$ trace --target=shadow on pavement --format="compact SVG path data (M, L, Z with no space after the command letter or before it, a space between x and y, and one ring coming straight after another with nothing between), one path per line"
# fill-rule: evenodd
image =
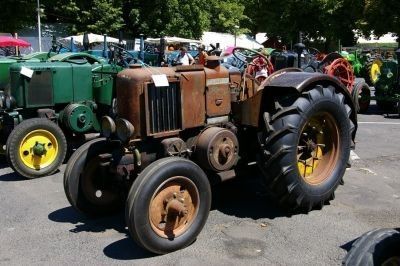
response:
M113 259L122 260L129 260L149 258L157 255L151 253L137 245L129 236L125 238L117 241L105 247L103 251L106 256Z
M385 118L390 119L398 119L400 118L399 115L396 110L384 110L378 107L376 103L372 102L369 107L367 111L367 112L362 113L362 115L381 115Z
M74 233L85 232L103 232L109 229L113 229L121 233L129 233L125 227L123 213L119 213L115 215L101 218L93 219L88 218L83 215L79 213L70 206L54 211L48 215L49 220L60 223L69 223L75 225L75 228L69 230Z
M2 175L0 175L0 182L9 182L22 181L26 181L26 179L25 179L14 172L10 173L9 173ZM0 168L1 170L1 166Z
M269 199L267 195L260 179L258 170L250 169L246 174L246 176L235 179L213 187L213 197L212 208L222 212L228 215L244 218L250 218L254 219L265 218L273 219L277 217L286 217L288 214ZM128 229L125 227L124 214L122 211L116 215L97 219L90 219L77 212L71 207L65 207L49 214L47 219L59 223L69 223L75 226L69 231L74 233L85 232L103 232L109 229L113 229L125 235L126 237L110 244L104 248L103 252L108 257L119 260L131 260L151 257L155 255L136 245L129 235Z
M212 208L220 211L228 215L243 218L250 218L255 219L266 218L273 219L279 217L286 217L290 216L290 213L286 212L271 199L269 198L261 179L261 174L256 166L250 168L246 175L223 183L214 187L213 190L213 201Z
M129 236L128 229L125 227L124 214L125 213L121 212L115 215L96 219L90 219L79 213L71 207L67 207L60 209L53 212L48 215L48 219L54 222L61 223L69 223L75 225L75 227L69 231L73 233L88 232L99 233L111 229L115 230L123 234L127 237L110 244L103 250L105 255L113 259L124 260L130 260L150 257L154 255L135 244L133 240Z

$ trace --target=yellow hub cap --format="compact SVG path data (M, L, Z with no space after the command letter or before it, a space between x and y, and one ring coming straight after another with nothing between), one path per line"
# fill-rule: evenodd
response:
M331 174L337 162L339 154L339 130L333 117L328 113L323 112L312 117L307 123L302 130L297 149L297 165L300 175L305 182L311 185L317 185L325 181Z
M372 63L370 73L371 80L373 83L377 82L378 79L381 73L380 68L381 70L382 62L378 60L376 60Z
M56 159L58 154L59 148L58 143L55 137L52 133L48 131L43 129L38 129L40 130L35 130L27 134L21 142L19 148L19 154L20 158L24 165L32 169L39 170L48 166L52 164Z

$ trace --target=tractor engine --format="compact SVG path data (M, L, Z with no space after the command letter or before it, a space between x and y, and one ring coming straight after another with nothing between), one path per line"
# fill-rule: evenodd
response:
M215 172L226 171L232 168L237 162L239 158L238 154L239 150L239 143L235 133L228 129L219 127L209 127L200 134L197 141L195 149L195 158L198 163L204 168Z
M207 68L198 65L192 66L180 66L173 68L127 69L118 74L116 82L117 104L117 117L115 121L109 117L104 117L102 121L102 131L104 136L108 137L114 135L121 141L130 144L134 156L132 164L143 167L159 157L171 156L190 157L206 169L213 172L223 172L232 169L239 160L239 143L236 133L237 129L229 123L229 116L231 109L231 95L236 93L235 88L240 84L240 73L231 73L216 60L211 60ZM168 81L168 86L156 86L153 75L166 77ZM118 172L122 174L133 168L124 166L126 170ZM155 148L154 143L159 143Z

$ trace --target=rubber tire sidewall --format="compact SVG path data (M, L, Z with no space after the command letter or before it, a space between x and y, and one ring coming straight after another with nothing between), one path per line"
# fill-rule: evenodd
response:
M309 197L315 198L314 201L320 201L321 197L324 198L335 190L339 183L342 176L343 176L345 171L350 152L350 148L351 138L349 133L350 128L347 122L348 118L343 106L338 102L335 104L327 100L331 98L324 99L322 98L317 100L306 109L303 113L305 117L309 118L318 111L328 111L334 118L339 125L339 154L337 163L334 170L330 174L328 178L318 185L311 185L307 183L299 176L296 177L292 176L294 183L297 179L301 180L300 184L303 191L308 194ZM308 121L303 118L299 124L301 129ZM291 161L297 163L297 159L294 155ZM297 135L298 139L300 137L300 131ZM295 143L299 142L296 138ZM342 144L344 143L348 143L348 145ZM340 178L333 178L336 176Z
M396 256L400 257L400 231L393 229L375 229L364 234L358 239L353 243L352 247L343 260L343 265L355 266L374 265L380 265L384 262L389 258Z
M340 183L345 172L347 163L350 155L351 139L351 128L349 116L350 107L344 104L344 96L339 97L339 94L328 88L317 87L305 93L312 94L309 98L303 95L295 101L291 106L296 106L299 113L289 113L281 117L273 122L272 127L277 131L281 130L289 125L293 129L281 134L276 140L268 144L268 150L273 158L283 147L287 152L275 158L267 169L262 169L266 177L267 184L273 196L289 209L300 209L308 211L317 206L322 207L324 203L332 198L335 190ZM330 113L338 126L339 136L339 144L338 157L334 168L327 178L319 184L313 185L306 182L300 175L297 165L297 149L301 132L303 127L312 116L319 112L326 112ZM273 188L270 187L274 181L276 182Z
M362 79L356 79L356 81L352 92L352 96L357 113L365 113L367 112L370 105L371 93L371 91L367 83ZM368 102L365 102L365 104L360 104L360 99L359 101L360 94L363 90L367 90L369 95Z
M33 118L22 121L19 125L17 125L8 137L6 145L6 154L7 160L14 171L25 178L32 179L50 175L57 171L65 159L67 150L67 142L64 133L58 125L48 119L42 118ZM46 130L52 133L58 142L58 147L59 151L57 156L53 163L43 169L35 170L28 167L21 161L19 154L19 149L21 142L26 135L32 131L40 129Z
M81 188L81 175L85 167L90 160L91 159L101 153L106 152L111 152L114 144L109 142L104 138L98 138L90 141L78 148L68 161L64 174L64 190L67 198L72 207L81 213L88 216L93 217L103 216L117 212L123 207L122 193L117 200L108 206L103 206L100 208L89 201L85 196Z
M185 247L193 243L207 221L211 205L211 188L207 177L203 170L193 162L185 159L174 157L170 157L156 161L151 164L138 176L130 190L126 207L126 219L129 230L133 238L139 245L152 252L158 254L165 254ZM155 233L151 227L149 219L149 207L152 196L158 187L165 181L174 176L184 176L190 179L197 187L199 194L199 207L197 215L190 227L181 235L171 240L161 237Z

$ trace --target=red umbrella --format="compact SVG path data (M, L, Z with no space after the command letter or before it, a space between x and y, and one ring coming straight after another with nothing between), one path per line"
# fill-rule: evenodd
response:
M27 47L31 46L32 45L28 42L21 39L16 39L12 37L6 36L0 36L0 47L14 46Z

